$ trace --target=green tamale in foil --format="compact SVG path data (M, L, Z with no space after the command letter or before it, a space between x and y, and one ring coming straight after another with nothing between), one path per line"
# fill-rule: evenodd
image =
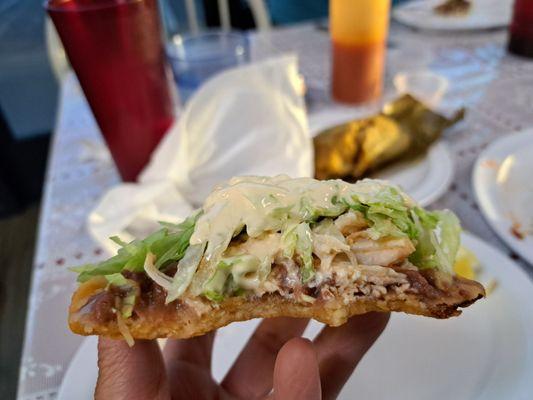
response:
M327 179L340 178L345 180L352 181L365 177L383 167L400 160L413 159L425 153L432 143L436 141L445 129L462 119L465 113L464 109L459 110L450 119L433 111L412 96L407 94L385 105L379 114L371 117L347 122L323 131L314 138L315 158L315 178L320 179Z

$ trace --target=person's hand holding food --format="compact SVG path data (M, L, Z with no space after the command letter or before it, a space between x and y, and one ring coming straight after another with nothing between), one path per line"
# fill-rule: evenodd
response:
M384 329L389 317L389 313L371 313L354 317L339 328L325 327L313 342L300 337L308 322L304 319L278 318L263 320L223 380L218 384L212 376L211 367L214 332L191 339L181 340L168 340L162 352L156 341L137 340L131 349L124 341L101 338L99 344L99 376L95 394L96 400L105 399L143 400L160 399L290 399L296 400L335 399L363 356Z
M237 177L215 189L201 208L181 224L163 224L163 228L144 239L126 243L114 238L121 247L117 255L101 263L77 268L81 284L73 296L69 318L70 327L75 333L100 335L99 358L100 374L96 393L99 398L147 399L152 398L261 398L267 396L283 399L335 398L359 361L384 328L391 310L437 318L446 318L461 314L459 308L468 306L485 295L482 284L455 274L453 268L460 241L460 223L451 211L429 211L420 207L397 187L375 180L363 180L353 184L338 180L320 181L308 178L291 179L285 176L271 177ZM214 331L228 323L266 317L220 385L213 380L210 369ZM328 325L312 343L300 338L310 317ZM155 338L172 338L161 354Z

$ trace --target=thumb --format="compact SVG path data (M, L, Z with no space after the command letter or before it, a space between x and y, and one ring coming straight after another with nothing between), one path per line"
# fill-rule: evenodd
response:
M276 359L274 370L273 385L273 391L274 399L279 400L283 399L302 400L321 400L321 387L319 371L316 354L312 344L309 340L301 338L293 338L284 345L280 350Z
M165 369L160 349L156 341L137 340L131 349L124 340L113 340L100 337L98 344L98 366L99 370L97 383L95 391L95 399L126 400L166 400L170 399Z

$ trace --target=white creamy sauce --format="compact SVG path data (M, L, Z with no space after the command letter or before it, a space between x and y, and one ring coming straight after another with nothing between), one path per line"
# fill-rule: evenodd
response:
M351 198L354 194L362 198L374 196L387 186L383 181L366 179L353 184L338 180L320 181L310 178L302 178L292 179L283 175L274 177L239 177L231 179L228 183L215 189L208 197L203 207L204 214L200 217L190 241L191 244L208 243L207 255L216 254L225 250L232 236L245 226L247 233L250 237L255 237L266 231L276 231L281 229L285 221L280 215L288 215L294 222L299 223L305 219L305 206L311 209L335 210L336 206L332 203L332 199ZM412 202L408 197L404 196L408 202Z
M208 243L204 256L210 271L214 271L219 261L226 256L236 255L234 250L228 248L233 237L244 229L249 238L239 250L243 254L255 255L262 263L258 270L259 275L257 282L264 280L270 269L270 264L281 247L279 234L267 236L264 234L284 231L289 224L298 224L311 221L318 215L336 217L346 211L347 207L341 200L352 202L353 195L363 201L374 197L390 185L378 180L366 179L353 184L338 180L320 181L310 178L302 178L292 179L283 175L272 177L237 177L218 187L208 196L203 207L203 213L196 223L195 230L190 240L191 245ZM246 277L250 277L245 286L255 286L255 276L247 272ZM412 200L398 190L408 204L412 204Z
M247 289L257 289L266 278L271 269L271 265L279 252L281 247L280 240L281 234L277 233L268 233L257 238L250 238L244 242L237 245L231 245L224 254L226 256L238 256L243 254L254 255L260 262L252 269L250 265L243 267L238 264L232 270L233 279L238 286Z

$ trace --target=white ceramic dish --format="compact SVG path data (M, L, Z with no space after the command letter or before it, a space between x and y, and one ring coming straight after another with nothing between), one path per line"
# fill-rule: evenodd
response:
M530 399L533 392L533 282L514 262L491 246L471 235L463 234L463 244L477 255L484 269L481 280L486 281L489 277L497 279L498 285L495 291L486 299L465 310L462 316L445 321L394 313L385 332L362 361L338 398L346 400L357 398L372 400L394 399L399 400L467 400L520 400ZM96 358L96 338L87 338L74 357L66 373L57 400L91 400L97 375ZM242 323L235 323L218 331L213 360L213 372L216 379L221 379L247 340L258 321L249 321ZM306 337L313 337L322 326L313 321L306 333Z
M474 166L472 179L474 190L482 213L493 229L516 253L533 265L533 130L528 130L523 132L504 136L500 139L494 142L480 154ZM519 239L521 233L523 237Z
M447 146L445 142L440 141L431 146L431 147L425 156L415 160L394 164L376 173L371 177L387 180L400 186L408 193L420 204L425 207L435 201L446 192L452 182L454 170L454 164ZM353 110L347 109L345 111L325 112L310 116L309 121L311 134L314 136L323 130L357 117L353 115Z
M435 13L433 9L436 5L440 4L445 0L414 0L401 5L394 8L392 14L395 19L400 22L411 27L421 29L453 31L464 30L479 30L505 27L509 25L512 15L512 0L473 0L473 5L471 11L465 16L442 16Z

